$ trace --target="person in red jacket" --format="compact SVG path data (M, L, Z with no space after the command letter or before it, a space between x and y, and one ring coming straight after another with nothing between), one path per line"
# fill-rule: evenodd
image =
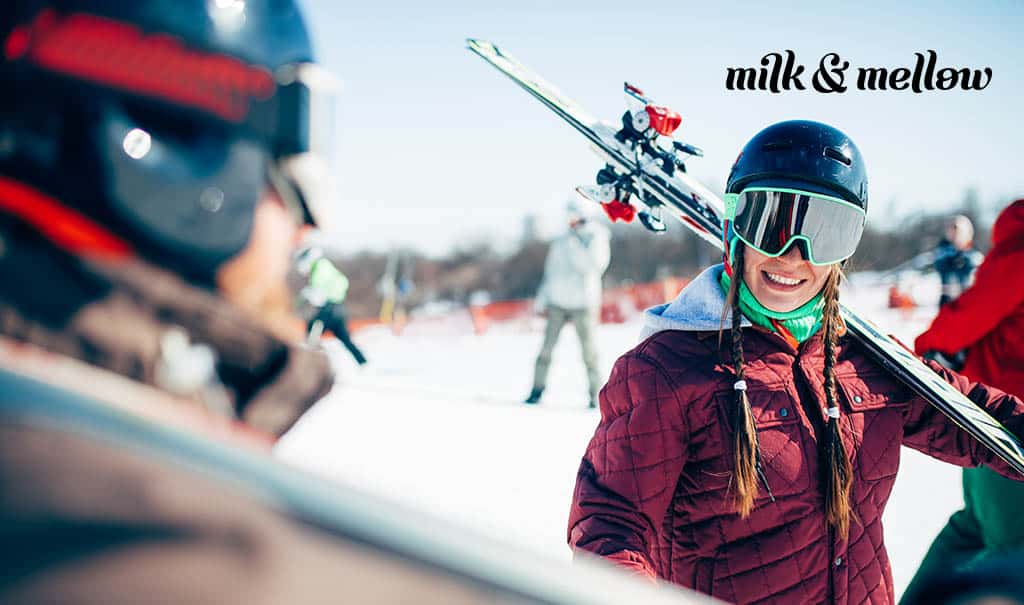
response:
M791 121L768 126L746 145L729 175L726 199L726 262L703 271L672 302L646 311L644 341L619 359L600 395L601 420L580 464L569 520L568 541L575 552L597 554L641 575L686 586L731 603L892 603L895 598L881 518L897 473L901 444L962 467L984 464L1010 477L1015 471L893 377L859 345L846 338L838 303L841 265L857 249L867 213L867 180L862 157L853 142L839 130L817 122ZM998 418L1011 431L1024 437L1024 401L933 365L943 378Z
M955 300L941 307L930 327L916 339L914 349L919 354L937 351L951 356L966 348L967 354L962 373L1008 392L1024 394L1024 368L1021 336L1024 332L1024 282L1014 278L1024 264L1024 199L1017 199L1001 212L992 229L992 247L976 271L974 284Z
M959 297L943 306L929 328L915 340L915 352L924 355L937 352L953 358L959 351L967 351L962 373L967 377L1018 396L1024 396L1024 352L1021 348L1024 331L1024 284L1013 278L1024 263L1024 199L1018 199L1003 210L993 226L991 250L977 270L974 284ZM945 528L937 536L903 598L903 602L912 603L931 578L953 567L972 566L993 556L1024 547L1024 526L1021 522L1024 485L1004 478L991 470L981 467L965 469L963 473L964 509L953 514Z

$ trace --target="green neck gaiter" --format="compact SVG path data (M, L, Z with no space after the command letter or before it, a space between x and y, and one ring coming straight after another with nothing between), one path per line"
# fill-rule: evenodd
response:
M741 311L753 324L774 332L778 332L775 323L781 324L798 343L802 343L813 335L820 329L822 322L824 302L820 293L798 308L788 312L778 312L765 308L752 294L745 283L741 282L739 288L739 306ZM719 280L723 293L728 294L731 280L726 271L723 270Z

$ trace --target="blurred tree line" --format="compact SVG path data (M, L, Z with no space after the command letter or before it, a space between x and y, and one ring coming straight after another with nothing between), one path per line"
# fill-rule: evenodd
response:
M407 277L416 285L407 305L414 308L432 302L466 303L473 291L486 291L494 301L531 298L541 282L548 243L536 237L535 220L527 217L523 237L511 252L499 253L490 242L483 241L462 245L441 258L430 257L413 250L396 250L388 253L365 252L333 258L351 280L347 305L352 317L373 317L380 311L382 300L381 280L387 272L390 257L397 268L391 279ZM612 224L612 261L603 281L607 289L672 276L693 276L703 268L720 260L720 254L680 224L671 224L664 234L650 233L637 223L629 224ZM965 214L975 225L975 246L984 252L989 246L990 213L983 212L975 189L965 192L959 204L942 211L925 211L905 216L892 223L885 223L884 209L873 210L857 253L851 261L847 271L883 270L891 268L935 247L942 238L946 221L954 214Z

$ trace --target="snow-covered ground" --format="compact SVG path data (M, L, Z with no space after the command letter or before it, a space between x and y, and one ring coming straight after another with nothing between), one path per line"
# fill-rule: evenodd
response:
M586 409L585 376L572 328L566 328L557 347L548 389L541 406L533 407L519 403L529 390L534 360L541 338L542 320L524 320L495 325L483 336L473 335L468 315L412 322L400 338L378 327L360 332L355 338L371 360L367 368L357 370L343 349L335 352L343 377L338 387L312 410L279 444L276 455L298 466L334 480L380 494L486 533L555 556L570 557L565 537L568 510L579 460L599 418L597 411ZM904 448L900 472L884 518L897 593L902 593L935 534L962 503L958 470ZM927 306L908 314L886 309L888 283L870 274L854 275L844 292L844 302L909 344L928 324L935 307ZM640 326L638 317L624 324L600 326L597 336L606 372L618 355L635 345ZM938 281L927 279L908 285L920 302L938 299Z

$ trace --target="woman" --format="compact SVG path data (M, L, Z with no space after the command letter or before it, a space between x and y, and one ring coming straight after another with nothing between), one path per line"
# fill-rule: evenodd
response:
M603 417L581 463L570 517L569 541L573 548L604 556L641 574L674 582L734 603L887 603L895 601L880 519L897 473L901 443L960 466L985 464L1009 477L1014 471L893 378L861 348L846 338L838 302L841 264L857 249L867 210L867 181L862 157L852 141L836 129L815 122L793 121L773 125L752 138L734 164L727 186L726 262L702 272L673 302L647 311L644 342L618 360L599 400ZM950 383L985 407L1018 435L1024 434L1024 402L936 367Z

